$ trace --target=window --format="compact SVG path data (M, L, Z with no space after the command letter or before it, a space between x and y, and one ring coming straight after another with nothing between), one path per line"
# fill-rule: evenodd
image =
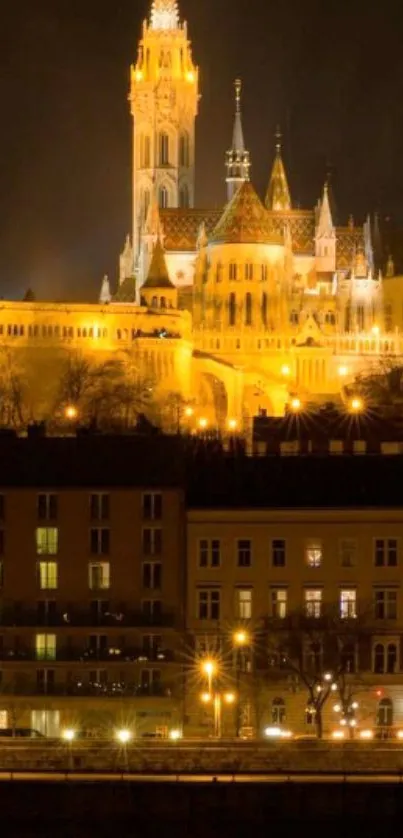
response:
M261 298L261 318L263 326L267 327L268 321L268 297L266 292L263 292Z
M398 663L397 644L393 642L387 643L377 643L374 648L373 659L373 670L375 674L395 674L398 668Z
M44 561L38 563L38 578L40 590L55 590L58 586L58 566L57 562L50 562Z
M375 618L379 620L393 620L397 618L397 592L394 590L375 590Z
M247 293L245 299L245 325L247 326L251 326L252 324L252 295L249 293Z
M161 588L162 584L162 567L161 563L155 562L145 562L143 565L143 588L150 590L157 590Z
M56 660L56 635L52 634L37 634L35 640L36 656L37 660Z
M252 589L238 589L236 593L237 601L237 617L242 620L248 620L252 619L252 596L253 594Z
M398 563L398 544L397 539L375 539L375 567L382 567L387 566L392 567L396 567Z
M318 589L309 589L305 591L305 612L307 617L312 618L320 618L322 610L322 590Z
M58 508L58 498L56 494L38 494L38 520L57 520Z
M356 653L356 647L354 643L347 643L342 646L340 653L340 658L341 668L344 673L355 673L356 669L357 656Z
M61 729L61 724L60 711L56 710L33 710L31 713L31 728L46 737L55 739L60 737Z
M110 499L109 494L102 493L90 494L90 516L92 520L108 520L110 512Z
M158 692L160 686L161 680L161 671L154 669L142 669L140 675L140 688L142 692L151 694Z
M105 590L110 588L110 562L93 562L89 564L89 586L91 590Z
M253 264L249 263L248 262L245 266L245 280L253 280L253 274L254 270L253 269Z
M285 619L287 615L287 611L288 591L285 589L276 588L271 590L270 595L270 606L271 604L270 612L272 617L278 619Z
M199 568L205 568L209 567L214 568L220 567L221 561L221 547L220 540L216 539L201 539L199 542Z
M161 520L162 516L162 493L148 493L143 495L142 502L142 509L143 519L148 520Z
M339 547L340 563L342 567L353 567L356 565L357 555L357 541L354 539L341 539L339 543Z
M146 135L141 135L140 142L140 168L149 168L151 160L151 143L150 136Z
M356 618L357 614L356 599L356 590L350 589L346 590L342 590L340 594L340 617L343 619L349 619Z
M36 551L38 555L56 555L58 551L58 528L51 528L41 527L36 529Z
M252 561L252 549L251 542L248 538L243 540L238 540L237 545L237 563L238 567L247 568L251 567Z
M180 136L179 143L179 165L182 167L189 167L189 136L187 133Z
M142 534L142 547L144 555L160 555L162 551L162 529L158 528L144 528Z
M93 555L108 555L110 551L110 530L107 528L92 528L90 532L90 550Z
M150 619L155 618L155 619L160 617L162 613L162 601L157 599L153 600L149 599L147 600L143 600L141 608L143 615Z
M229 295L228 310L228 318L229 326L236 326L236 296L233 292Z
M305 548L305 556L306 564L311 568L319 568L322 563L322 547L321 543L317 541L313 541L308 543Z
M394 708L392 700L385 698L380 701L378 706L377 719L377 726L391 727L393 725L394 717Z
M229 264L229 280L233 281L237 280L237 264L233 262Z
M268 268L266 264L262 264L261 269L261 281L267 281L268 275Z
M159 162L160 166L165 166L169 164L169 136L164 132L159 135Z
M159 191L159 204L160 208L164 209L168 208L169 204L169 200L168 191L165 187L161 187Z
M203 620L220 620L220 590L198 590L197 613L198 619Z
M283 539L274 539L271 543L271 547L272 567L285 567L286 563L286 541Z
M284 699L280 698L276 698L272 700L271 716L272 724L275 726L281 726L285 723L286 717L286 708Z

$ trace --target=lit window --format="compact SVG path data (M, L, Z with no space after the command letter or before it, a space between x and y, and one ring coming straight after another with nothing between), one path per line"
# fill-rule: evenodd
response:
M37 660L52 660L52 661L56 659L56 635L52 634L37 634L35 646L36 650L36 656Z
M271 617L279 619L285 619L287 615L287 607L288 593L286 589L280 589L278 588L271 590L270 600L271 598Z
M55 590L58 586L58 566L57 562L48 562L44 561L38 563L39 579L39 585L42 590Z
M322 610L322 590L318 589L309 589L305 591L305 612L307 617L312 618L320 618Z
M89 564L89 587L93 590L104 590L110 587L110 562L93 562Z
M58 551L58 529L53 527L48 528L46 527L40 527L36 529L36 550L38 555L56 555Z
M252 619L252 589L242 589L237 591L237 616L239 619L246 620Z
M357 555L357 541L354 539L341 539L339 545L340 563L342 567L353 567L356 565Z
M322 563L322 546L320 542L311 542L305 547L305 552L306 564L311 568L319 568Z
M387 566L392 567L396 567L398 563L398 544L397 539L375 539L375 567L382 567Z
M349 619L356 618L357 614L356 601L356 590L349 589L351 590L342 590L340 594L340 615L342 619Z

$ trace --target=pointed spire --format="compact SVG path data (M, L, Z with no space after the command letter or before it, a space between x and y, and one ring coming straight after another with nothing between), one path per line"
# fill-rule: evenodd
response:
M282 158L282 147L281 142L282 136L279 126L276 131L276 154L269 183L265 201L266 206L269 210L276 211L288 211L292 209L291 198L287 178Z
M127 235L123 251L120 256L119 265L119 281L121 285L126 278L134 276L134 259L133 248L132 250L130 235Z
M328 182L325 182L322 201L320 207L317 228L316 233L317 237L328 236L334 234L334 228L332 214L330 204Z
M218 223L209 237L209 241L216 243L228 244L257 243L282 243L283 240L281 234L273 233L273 228L268 214L254 188L250 182L244 182L236 192L232 199L225 209Z
M226 158L227 176L226 180L227 184L227 196L229 202L237 190L244 182L249 180L250 160L249 153L246 149L245 146L242 122L241 105L241 99L242 83L240 79L235 79L235 114L232 145L231 150L227 152Z
M163 30L167 31L174 30L179 28L179 14L177 0L153 0L151 11L151 28L157 30Z
M169 277L164 251L159 237L158 237L153 249L152 257L146 280L141 289L154 288L171 288L169 289L175 288Z
M144 230L145 235L156 237L163 240L163 226L161 221L159 205L155 193L149 205L145 221Z
M99 300L99 304L110 304L112 297L110 287L109 279L107 275L105 275L102 281L101 290Z

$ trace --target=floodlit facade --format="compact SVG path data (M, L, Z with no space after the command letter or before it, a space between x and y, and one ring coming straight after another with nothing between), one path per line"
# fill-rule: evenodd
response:
M133 203L132 229L120 257L117 289L104 277L98 304L89 305L38 303L29 295L24 303L0 302L0 338L6 350L14 349L27 381L36 382L31 397L34 418L48 417L61 367L67 356L76 351L96 361L135 355L137 368L144 377L153 376L156 401L173 392L195 405L195 421L202 416L215 428L235 420L239 429L261 410L280 417L295 395L305 402L339 400L358 372L403 356L403 278L395 276L392 257L384 264L377 219L356 225L352 217L342 227L336 223L330 187L326 183L317 206L312 209L295 208L278 135L264 203L250 183L251 163L242 122L241 81L235 82L235 113L232 143L225 156L226 192L221 209L199 208L195 194L196 149L195 129L199 103L199 71L193 59L187 27L174 0L155 0L143 26L137 57L131 69L129 99L133 129L132 189Z

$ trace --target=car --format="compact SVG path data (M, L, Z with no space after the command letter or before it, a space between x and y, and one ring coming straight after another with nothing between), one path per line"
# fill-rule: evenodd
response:
M29 728L20 728L6 728L0 729L0 738L27 738L31 739L42 738L47 738L41 732L35 729Z

